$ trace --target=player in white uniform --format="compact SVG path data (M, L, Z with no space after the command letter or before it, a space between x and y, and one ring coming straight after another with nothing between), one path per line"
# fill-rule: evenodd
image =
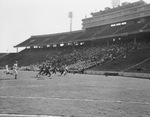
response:
M68 72L68 68L65 64L64 69L64 77Z
M6 71L3 72L7 75L12 73L9 72L8 66L9 65L5 65Z
M18 72L17 71L18 67L18 63L17 60L13 66L13 74L15 77L16 80L17 78Z

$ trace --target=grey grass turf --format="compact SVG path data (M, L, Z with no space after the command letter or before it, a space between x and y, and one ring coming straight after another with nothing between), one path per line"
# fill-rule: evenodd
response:
M68 74L65 76L58 76L59 74L50 76L53 79L49 79L49 77L43 76L39 78L35 77L38 72L27 72L19 71L18 79L15 81L14 76L10 75L6 75L0 70L0 117L4 114L31 115L42 115L70 117L150 117L150 80L142 79L131 78L110 76L107 77L98 75L94 76L95 75Z

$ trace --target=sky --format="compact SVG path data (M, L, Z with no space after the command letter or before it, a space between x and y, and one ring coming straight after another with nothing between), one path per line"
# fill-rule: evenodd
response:
M82 20L86 17L91 17L90 13L93 12L97 12L101 10L104 10L105 7L111 7L111 0L0 0L0 53L6 53L16 52L16 48L14 48L14 46L28 39L33 35L40 35L57 33L66 32L70 31L70 19L68 18L68 14L69 12L73 12L72 26L72 31L79 30L83 29L82 28ZM121 0L121 3L126 1L127 2L134 2L139 0ZM145 2L150 3L150 0L144 0Z

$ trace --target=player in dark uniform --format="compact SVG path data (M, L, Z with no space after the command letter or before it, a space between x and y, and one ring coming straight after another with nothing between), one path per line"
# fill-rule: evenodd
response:
M64 72L64 67L63 66L59 69L60 75L61 76Z
M61 72L60 76L63 75L65 76L68 72L68 67L65 65L66 66L62 66L59 70L60 74Z
M50 69L51 68L50 64L47 64L45 68L45 72L44 70L45 75L49 75L49 78L51 76Z
M45 69L45 65L44 62L40 68L40 69L39 73L35 76L38 77L44 73Z
M53 74L56 74L57 69L56 66L54 66L51 71L52 71Z

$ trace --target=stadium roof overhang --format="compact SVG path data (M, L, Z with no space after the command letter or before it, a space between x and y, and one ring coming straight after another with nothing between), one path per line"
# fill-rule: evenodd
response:
M72 39L68 39L67 41L63 40L65 39L65 36L67 36L71 34L77 33L81 33L85 31L83 30L79 30L75 31L62 33L60 33L45 35L40 35L32 36L28 39L21 43L13 47L21 47L36 46L40 46L51 45L65 43L69 43L73 42Z
M87 38L83 39L79 40L81 39L77 40L67 41L53 42L45 44L40 43L34 44L30 44L30 41L33 39L31 38L23 42L22 43L15 46L13 47L21 47L36 46L40 46L53 45L60 44L64 43L62 44L68 43L81 42L85 41L83 42L87 41L91 41L103 39L117 37L123 37L131 35L135 35L141 33L139 34L148 33L150 32L150 30L140 30L140 31L128 33L124 33L111 35L99 37Z
M79 38L80 36L77 35L82 35L84 33L89 33L87 32L82 30L78 31L74 31L71 33L67 32L69 33L52 34L48 35L36 36L30 36L32 37L23 42L13 47L19 48L18 47L40 46L54 45L59 44L71 43L78 42L92 41L97 40L109 38L118 37L120 37L118 36L122 37L130 35L134 35L138 34L149 33L150 31L150 24L147 24L143 27L145 27L145 29L143 28L140 30L138 30L130 32L124 32L116 34L113 34L101 36L96 37L92 36L85 38ZM71 35L73 35L72 38L67 38ZM77 36L78 38L76 38Z

